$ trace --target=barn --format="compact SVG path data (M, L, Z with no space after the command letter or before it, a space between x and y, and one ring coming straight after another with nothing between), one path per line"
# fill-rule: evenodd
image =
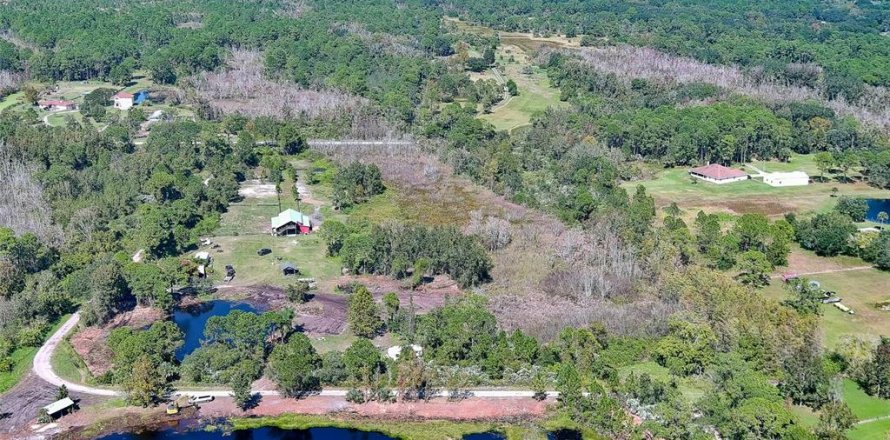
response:
M719 164L708 164L710 165L694 168L689 170L690 175L695 178L717 184L723 184L746 180L750 177L743 171L723 166Z
M288 236L302 234L308 234L312 231L313 227L311 218L307 215L292 209L287 209L271 219L271 231L272 235L283 236Z

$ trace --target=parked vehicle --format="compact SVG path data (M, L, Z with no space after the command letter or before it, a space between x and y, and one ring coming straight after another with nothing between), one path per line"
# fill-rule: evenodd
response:
M201 395L197 396L194 396L190 399L191 403L196 404L201 403L210 402L214 400L214 397L210 395Z
M267 255L271 253L271 249L267 248L262 248L258 250L257 253L259 256L263 256Z

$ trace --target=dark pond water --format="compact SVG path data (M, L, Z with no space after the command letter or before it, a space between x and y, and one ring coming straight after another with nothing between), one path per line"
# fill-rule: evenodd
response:
M548 440L582 440L582 434L578 431L563 429L564 430L559 430L548 433L547 436Z
M890 214L890 199L866 199L869 208L866 217L867 220L880 223L877 217L879 212L885 212Z
M249 430L234 431L230 433L198 431L178 432L172 429L139 433L130 433L114 434L100 438L100 440L286 440L393 440L393 438L380 433L368 432L338 428L313 428L306 430L287 430L269 427Z
M483 433L469 434L464 436L462 440L506 440L505 436L499 433L487 432L489 433Z
M182 309L176 309L173 314L173 320L182 331L184 335L184 345L174 354L179 361L199 347L202 338L205 325L209 318L215 316L223 316L234 310L256 312L257 310L248 304L219 300L214 300L190 307Z

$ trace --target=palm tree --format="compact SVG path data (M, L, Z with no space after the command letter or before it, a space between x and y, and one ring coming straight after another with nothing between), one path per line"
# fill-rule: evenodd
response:
M881 224L885 224L890 217L886 211L880 211L877 215L877 219Z

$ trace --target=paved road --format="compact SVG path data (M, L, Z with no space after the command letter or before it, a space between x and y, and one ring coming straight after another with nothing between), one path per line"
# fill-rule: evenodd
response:
M124 394L120 391L88 386L67 381L58 376L52 369L51 358L54 351L58 345L78 324L80 317L79 312L76 312L53 334L39 350L34 358L33 367L35 374L45 381L55 386L65 385L70 391L86 394L105 396L120 396ZM525 390L482 389L468 390L469 396L483 398L530 398L534 395L533 391ZM226 389L181 389L174 392L191 396L198 395L211 395L215 397L227 397L232 395L231 391ZM324 389L314 395L337 397L344 397L348 391L344 389ZM265 390L259 389L252 392L265 396L277 396L281 394L276 390ZM548 392L548 397L556 397L559 393L553 392ZM436 396L444 396L445 392L440 392Z

